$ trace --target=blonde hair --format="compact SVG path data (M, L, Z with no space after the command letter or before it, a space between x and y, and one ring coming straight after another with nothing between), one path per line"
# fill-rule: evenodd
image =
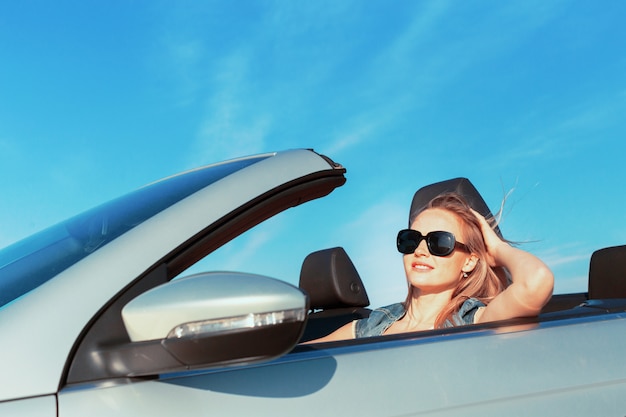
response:
M441 209L452 213L460 222L464 237L464 243L472 254L479 258L475 267L466 278L461 279L458 285L453 292L451 300L442 310L437 317L435 323L435 328L442 328L447 320L453 322L452 317L457 313L464 302L471 298L475 298L487 304L507 287L507 278L504 270L491 268L486 261L487 250L478 220L473 214L467 201L460 195L456 193L446 193L433 198L420 212L429 209ZM409 292L405 304L405 308L409 307L413 289L409 283ZM495 227L494 217L486 219Z

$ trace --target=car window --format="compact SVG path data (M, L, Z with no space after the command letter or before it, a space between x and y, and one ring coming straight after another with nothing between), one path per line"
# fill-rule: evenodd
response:
M231 271L244 272L263 275L282 280L294 285L298 285L300 265L308 253L328 246L340 244L340 241L336 241L331 233L320 239L319 235L312 231L324 228L324 224L298 224L301 214L308 212L319 212L320 208L327 207L327 203L318 200L308 202L302 205L282 212L264 221L220 247L180 274L177 278L200 272L217 271ZM333 197L329 195L326 199Z

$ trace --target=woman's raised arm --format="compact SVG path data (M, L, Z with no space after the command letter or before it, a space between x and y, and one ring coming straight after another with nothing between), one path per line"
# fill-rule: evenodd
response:
M488 255L484 261L493 267L505 267L511 275L512 284L489 303L487 307L478 312L475 319L477 323L490 321L501 320L518 317L533 316L537 315L549 300L553 292L554 280L553 273L540 259L529 253L514 247L500 239L482 215L474 212L479 220L483 236L487 247Z

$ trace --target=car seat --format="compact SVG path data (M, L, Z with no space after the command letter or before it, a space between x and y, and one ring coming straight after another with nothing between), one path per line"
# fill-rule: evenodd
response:
M487 218L493 217L492 213L483 198L468 178L459 177L425 186L419 189L414 195L409 214L409 227L416 215L424 209L432 199L442 194L453 192L462 195L470 206L475 210ZM497 225L495 231L502 239L502 233Z
M594 252L591 257L590 263L588 289L590 299L605 299L626 298L626 245L621 246L611 247L601 249Z
M600 314L608 312L621 312L626 310L626 245L596 250L591 256L588 280L588 293L559 294L553 296L549 304L543 308L541 318L559 318L567 316L580 316L592 314Z
M342 246L313 252L305 258L301 269L299 287L308 294L311 312L304 335L300 341L304 342L326 336L343 325L357 319L368 317L370 310L365 308L370 302L359 274Z

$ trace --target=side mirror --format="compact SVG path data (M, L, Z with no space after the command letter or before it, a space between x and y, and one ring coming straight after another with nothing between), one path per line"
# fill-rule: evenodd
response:
M105 354L109 369L120 376L140 376L198 368L205 368L263 361L278 357L290 351L298 342L303 332L307 317L308 303L306 295L296 287L281 281L257 275L227 272L197 274L169 282L146 292L129 302L122 310L122 317L131 341L128 345L112 347Z

